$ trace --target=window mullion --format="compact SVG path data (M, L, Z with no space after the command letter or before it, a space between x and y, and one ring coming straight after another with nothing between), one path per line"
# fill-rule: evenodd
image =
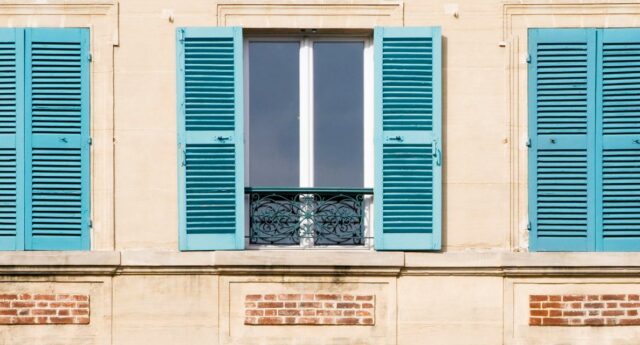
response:
M311 92L311 70L312 66L311 47L308 38L303 38L301 42L300 55L300 112L299 116L300 134L300 187L313 187L312 170L312 144L309 139L312 134L312 130L311 111L312 107Z
M311 39L304 37L301 39L300 52L300 112L299 118L300 128L300 187L313 187L313 126L312 111L313 107L312 92L312 87L313 79L312 72L313 68ZM300 242L301 247L309 247L313 246L313 239L305 236L305 232L309 230L311 219L302 219L303 224L300 230L301 233ZM302 202L307 197L303 195L299 201ZM305 207L304 212L306 213L310 211Z

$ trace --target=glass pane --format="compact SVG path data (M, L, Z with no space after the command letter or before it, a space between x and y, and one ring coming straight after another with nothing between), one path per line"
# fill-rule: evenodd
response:
M313 51L314 71L314 176L316 187L363 187L364 166L363 145L363 58L364 42L315 42Z
M299 185L299 42L249 42L249 133L248 137L249 145L249 174L250 186L282 186L295 187Z

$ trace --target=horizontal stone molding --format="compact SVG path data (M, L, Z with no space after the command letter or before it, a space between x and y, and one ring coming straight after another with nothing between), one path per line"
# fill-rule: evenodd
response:
M640 326L640 294L570 294L568 295L529 295L529 326Z
M351 250L247 250L243 251L188 252L168 251L100 251L74 252L3 252L0 256L0 275L100 275L105 276L128 275L191 275L195 274L210 275L329 275L333 276L352 275L377 276L444 275L467 276L532 277L637 277L640 273L640 253L515 253L493 252L462 252L440 253L355 251Z
M85 325L90 323L90 306L89 295L81 294L62 294L40 293L0 293L0 325L36 325L59 324L74 324Z
M351 294L319 293L276 293L272 294L245 294L245 325L260 325L264 326L295 325L370 326L375 325L375 296L370 294L363 295Z
M315 28L370 29L376 26L404 26L404 5L402 1L390 0L352 0L348 1L332 0L281 0L268 2L249 0L220 0L216 6L218 26L227 26L240 25L246 28Z

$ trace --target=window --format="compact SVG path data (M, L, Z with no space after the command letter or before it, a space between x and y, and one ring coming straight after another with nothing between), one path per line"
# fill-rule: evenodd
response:
M90 248L89 235L89 177L89 29L61 29L29 28L25 29L0 29L0 63L2 70L0 77L0 221L0 250L77 250Z
M242 28L182 28L177 30L179 221L180 249L185 250L218 250L243 249L248 227L249 245L320 246L363 246L373 230L375 250L436 250L440 248L441 214L441 98L440 63L441 45L439 28L376 28L372 37L307 35L303 37L250 37L243 41ZM376 223L359 233L366 221L365 212L372 213ZM256 223L264 235L253 236ZM252 221L245 223L245 207Z
M364 228L370 221L367 217L372 197L366 187L373 188L373 142L371 89L372 69L371 38L364 36L326 36L314 34L310 36L276 37L250 37L245 40L245 164L245 182L249 187L247 210L247 237L249 245L291 245L304 247L334 245L363 246L372 235Z
M529 34L529 120L530 151L529 158L529 199L532 236L530 238L532 251L640 251L640 97L640 29L530 29Z

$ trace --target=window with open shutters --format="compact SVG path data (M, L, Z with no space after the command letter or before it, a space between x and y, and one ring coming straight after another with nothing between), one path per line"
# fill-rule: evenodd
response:
M276 36L252 36L243 41L242 28L180 28L178 32L178 82L180 245L182 250L244 249L246 245L320 247L330 245L367 246L371 234L375 234L375 248L379 250L436 250L440 248L441 148L440 28L377 28L372 35L326 35L315 30L296 35ZM374 213L375 217L365 218L365 213Z
M90 248L89 233L89 200L90 196L89 181L89 29L77 29L17 28L0 30L0 149L0 250L81 250Z
M587 29L530 29L529 34L529 128L530 138L529 171L529 210L532 234L530 244L532 251L640 251L640 97L640 29Z

